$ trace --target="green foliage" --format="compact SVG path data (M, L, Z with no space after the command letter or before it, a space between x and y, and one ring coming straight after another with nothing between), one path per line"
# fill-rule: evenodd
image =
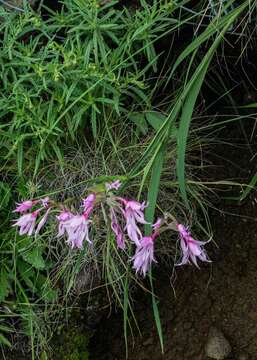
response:
M0 281L1 285L0 290L0 302L1 302L6 299L10 291L9 277L9 273L2 267L0 273Z
M30 249L22 254L23 259L34 268L38 270L43 270L45 267L45 262L42 255L42 249L37 246L37 247Z
M0 345L4 346L11 347L11 342L7 339L6 334L13 332L13 329L5 324L4 325L2 318L0 321Z
M150 106L149 90L146 76L151 68L156 70L157 58L154 47L154 42L160 33L167 31L172 23L172 18L157 1L151 7L142 0L142 7L136 11L113 8L117 1L112 2L100 7L98 2L89 0L77 1L65 0L61 12L50 11L48 20L43 22L39 15L30 10L16 16L1 9L5 20L0 26L5 35L0 40L0 48L2 88L0 99L1 110L0 125L1 136L0 155L11 162L15 158L20 175L24 168L24 161L28 161L37 170L42 160L56 157L62 165L63 160L62 147L63 141L72 142L84 135L88 138L95 137L103 127L103 115L110 114L121 122L121 115L127 113L131 102L136 106L144 108ZM145 67L141 65L144 58L148 60Z
M1 276L2 282L5 286L0 287L6 296L1 296L2 301L7 297L9 292L17 282L26 285L27 289L41 298L43 295L44 288L39 283L39 279L50 269L47 269L46 262L43 257L43 247L38 238L34 243L30 237L16 237L16 230L13 229L6 232L6 234L1 234L0 240L1 248L0 256L1 266Z
M1 198L0 207L0 211L7 207L11 199L11 189L8 183L0 181L0 200Z
M2 188L8 196L3 196L2 206L0 213L1 228L0 237L0 300L1 305L0 312L1 319L0 326L0 344L3 346L11 346L11 340L8 334L15 331L10 325L9 317L20 318L21 329L31 338L32 354L34 353L33 342L34 338L39 342L43 343L43 339L36 327L40 320L34 311L36 307L30 308L32 303L39 303L41 308L54 303L57 299L58 292L53 286L49 276L51 269L51 264L46 260L45 249L46 247L41 239L37 238L34 242L32 238L24 236L23 237L17 236L16 229L10 227L10 213L9 206L13 207L10 188L4 184Z

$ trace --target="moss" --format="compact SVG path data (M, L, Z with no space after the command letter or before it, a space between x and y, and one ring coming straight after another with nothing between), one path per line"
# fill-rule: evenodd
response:
M72 327L67 329L63 329L58 339L58 344L55 348L55 359L62 360L89 360L89 354L87 350L90 336L88 332L83 331L80 327Z

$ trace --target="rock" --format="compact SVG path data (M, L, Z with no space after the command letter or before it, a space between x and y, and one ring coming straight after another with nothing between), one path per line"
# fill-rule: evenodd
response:
M209 333L205 349L206 354L209 358L219 360L225 359L231 352L231 347L228 341L220 330L214 327L211 327Z

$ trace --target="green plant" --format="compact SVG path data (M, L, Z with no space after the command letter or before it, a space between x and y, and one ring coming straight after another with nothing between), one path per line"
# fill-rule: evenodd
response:
M13 322L20 323L19 327L22 332L29 336L31 340L32 357L34 360L38 344L47 344L47 336L45 326L42 322L42 317L40 313L45 310L58 299L58 289L54 288L49 276L53 263L47 259L46 243L40 237L33 241L27 237L18 237L14 228L10 228L10 221L12 217L10 210L13 205L11 190L10 185L6 182L1 182L1 194L0 219L1 223L0 242L0 279L1 283L0 292L0 345L11 347L13 335L17 330ZM21 194L26 194L25 189L20 185Z
M45 22L35 13L28 9L18 16L1 9L6 22L1 25L4 35L1 40L1 66L3 91L0 100L2 110L0 122L1 136L1 152L5 160L10 161L16 158L20 175L24 169L24 161L37 171L41 162L54 156L62 163L63 159L61 145L64 141L77 141L84 133L89 139L91 133L95 139L104 125L102 118L110 114L119 123L122 114L127 113L129 104L132 100L137 108L150 107L151 101L147 75L152 67L156 68L157 57L154 50L154 43L159 33L167 32L174 21L171 15L164 11L164 7L156 1L152 7L143 2L142 8L136 12L114 9L115 1L101 7L96 1L67 1L63 3L61 12L55 13L49 10L49 19ZM149 62L142 66L145 55Z

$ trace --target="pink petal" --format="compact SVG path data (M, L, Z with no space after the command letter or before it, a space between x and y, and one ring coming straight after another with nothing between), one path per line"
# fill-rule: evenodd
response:
M106 183L106 190L108 191L113 190L111 189L117 190L119 189L121 185L121 181L119 180L117 180L111 183Z
M35 235L37 235L46 222L48 217L49 211L50 213L51 208L48 208L48 209L45 214L42 218L38 224L37 228L35 232Z

